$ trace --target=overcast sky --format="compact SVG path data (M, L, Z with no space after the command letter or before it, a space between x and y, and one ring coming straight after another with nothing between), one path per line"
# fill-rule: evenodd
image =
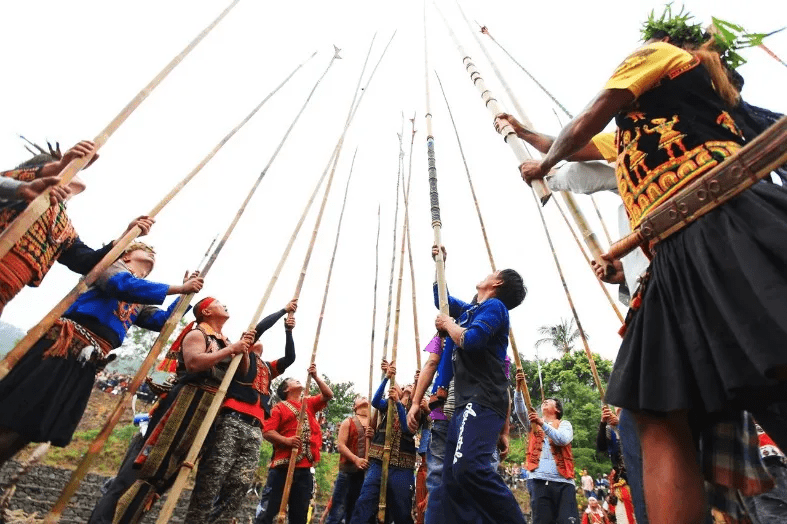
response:
M375 362L382 353L391 252L401 113L416 119L410 215L422 347L433 334L435 311L430 297L433 274L426 153L422 2L317 1L275 2L245 0L192 52L109 140L95 165L83 174L89 189L70 203L69 212L84 242L96 248L121 234L131 218L148 212L226 133L313 51L320 51L160 214L153 232L145 240L156 247L159 259L150 279L177 284L186 269L195 269L212 238L226 227L332 55L332 43L344 49L266 176L246 213L211 272L201 295L213 295L228 305L232 316L224 332L233 339L247 326L314 185L338 139L368 46L375 31L374 62L395 29L398 33L349 131L301 297L295 336L298 358L288 374L304 375L311 351L345 183L354 149L358 154L317 359L318 369L335 381L353 380L361 391L367 390L378 203L382 212ZM0 159L7 170L29 157L17 135L37 141L59 140L64 149L81 139L92 139L149 80L229 3L222 2L140 0L133 2L27 0L3 3L0 18L0 65L6 78L0 99ZM530 194L519 177L515 158L494 129L490 118L431 4L428 13L430 67L440 74L454 112L498 266L516 268L524 277L530 294L510 315L521 351L531 357L538 328L571 316ZM595 95L618 63L638 45L639 27L652 8L663 9L661 1L564 2L464 1L467 16L481 23L575 114ZM489 266L455 138L435 76L430 77L437 168L449 288L455 296L469 300ZM619 323L551 203L544 209L592 350L614 360L619 344ZM783 2L687 1L687 8L704 23L713 15L762 33L786 25L787 5ZM743 51L749 62L739 70L747 78L743 96L751 103L785 113L787 69L757 48ZM35 324L78 280L75 275L57 266L38 289L26 289L6 309L2 319L25 329ZM552 102L488 40L484 41L537 128L555 135L559 129ZM320 201L316 202L266 308L269 313L284 305L293 293ZM452 1L440 5L502 105L512 107ZM398 370L410 377L415 365L410 279L406 267L401 308ZM266 358L278 358L283 352L283 327L278 326L263 337ZM618 198L610 194L597 197L614 236ZM787 34L779 34L765 41L776 54L787 58ZM593 228L603 240L602 229L586 197L578 197ZM405 120L405 151L409 154L410 122Z

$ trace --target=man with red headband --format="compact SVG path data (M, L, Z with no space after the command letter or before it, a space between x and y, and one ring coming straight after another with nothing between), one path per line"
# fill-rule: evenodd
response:
M259 338L261 334L289 312L285 322L285 356L269 363L262 360L263 344L257 339L249 352L244 354L241 366L246 372L237 372L227 391L227 395L215 424L215 432L212 445L206 449L201 460L185 521L194 524L213 522L232 522L252 482L258 465L262 435L261 426L270 414L270 381L280 375L293 363L296 358L292 331L295 326L294 312L297 308L297 299L287 304L285 308L268 316L257 325L255 338Z
M89 522L107 524L114 522L126 524L139 522L150 507L172 484L201 424L233 356L240 353L246 353L256 337L272 325L271 317L262 320L253 332L245 332L239 341L231 344L221 331L229 316L226 307L217 300L211 297L200 300L194 307L195 322L187 326L175 341L160 368L176 371L179 380L151 418L146 439L136 460L125 463L107 491L97 504ZM250 370L250 360L244 356L237 375L243 376ZM274 315L277 320L284 314L280 311Z

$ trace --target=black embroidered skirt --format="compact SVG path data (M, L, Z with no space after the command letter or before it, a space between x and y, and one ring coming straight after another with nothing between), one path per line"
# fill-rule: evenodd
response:
M628 409L664 412L686 409L705 414L718 413L732 409L762 408L764 403L787 400L785 384L774 377L787 366L787 190L774 184L760 183L657 245L650 278L639 309L630 321L611 375L606 401Z
M10 429L24 436L32 442L42 442L51 441L52 445L62 447L68 445L87 405L95 381L96 367L93 363L80 364L73 356L42 358L43 353L53 344L52 340L42 339L37 342L0 383L0 427Z

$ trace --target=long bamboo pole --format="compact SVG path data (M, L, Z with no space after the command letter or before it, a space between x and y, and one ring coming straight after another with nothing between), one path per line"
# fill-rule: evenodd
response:
M536 193L532 193L536 199L536 205L553 257L558 272L570 307L580 333L590 365L592 373L603 402L604 394L604 390L597 372L595 362L589 347L586 335L580 321L564 276L561 265L557 256L547 224ZM463 56L464 54L468 70L472 69L475 70L475 67L464 52L461 45L444 16L443 20L448 31ZM515 102L516 99L496 66L492 65L501 83L508 92L510 98ZM476 36L477 41L487 57L491 60L488 53L483 45ZM514 106L521 109L516 101ZM471 71L471 78L473 74Z
M581 242L567 217L565 212L557 201L554 201L559 212L576 243L588 266L592 271L591 261L586 252ZM596 278L605 296L621 322L624 322L624 318L621 312L615 303L607 288L601 280L597 276Z
M511 55L491 34L486 26L481 26L480 32L487 35L511 60L515 64L557 105L571 120L575 116L567 110L534 76ZM612 240L605 221L601 213L594 195L589 196L600 222L608 242L611 246ZM520 109L519 115L527 120L523 112ZM518 105L515 99L511 101L516 106ZM476 38L480 45L480 39ZM468 17L464 17L466 21Z
M406 236L408 257L410 273L412 302L415 345L417 369L419 372L421 368L421 358L420 337L418 323L416 287L414 266L411 245L410 229L409 226L405 229ZM408 179L407 177L406 191L403 185L405 208L405 219L409 222L409 199L411 183L412 167L412 156L416 131L415 126L415 116L410 120L412 125L411 142L409 156Z
M338 152L328 181L321 208L317 218L310 245L305 257L303 266L296 289L295 298L299 296L303 283L313 247L319 227L338 159ZM295 465L298 449L293 449L291 453L286 480L283 490L280 508L275 521L282 524L286 521L286 510L292 485ZM296 434L302 436L306 415L304 393L309 391L311 383L311 375L306 378L304 389L301 396L301 403ZM368 80L370 82L396 33L393 34ZM348 126L354 112L353 108L348 116ZM368 90L368 81L366 87L361 95L361 99ZM359 86L364 73L363 69L358 81ZM343 144L344 135L339 142ZM317 356L313 355L313 359Z
M403 120L402 118L402 131L397 134L399 141L399 148L398 165L395 206L392 245L391 266L389 278L389 283L388 298L385 329L383 347L383 360L386 360L388 356L388 347L393 299L393 289L396 259L396 242L398 230L399 198L399 191L401 176L403 150L402 150Z
M134 227L116 240L112 249L94 267L37 325L30 329L27 333L5 357L0 364L0 379L4 378L8 373L27 352L47 331L53 324L74 302L79 296L86 291L110 265L114 263L122 253L137 237L142 230L138 227ZM174 186L166 196L153 207L148 216L155 217L202 169L237 132L260 110L264 104L284 86L300 68L308 62L314 55L313 53L308 59L299 65L235 127L217 143L211 151L178 183ZM143 365L149 364L148 369L155 361L155 357L149 362L145 361Z
M489 260L492 271L498 271L494 260L485 225L478 201L474 186L454 117L443 86L439 76L435 72L455 134L472 196ZM514 335L513 328L509 328L509 336L514 357L515 369L519 371L523 370L520 356ZM529 411L533 411L532 401L529 392L526 379L523 384L517 384L518 390L522 393L526 406Z
M379 270L379 248L380 226L380 206L378 203L377 224L377 231L375 253L375 275L373 293L373 304L372 319L371 336L370 353L369 376L369 384L368 399L371 406L374 371L374 349L375 329L377 305L377 293ZM371 438L366 437L366 443L365 454L364 458L368 458Z
M94 154L72 160L59 174L61 180L59 185L65 186L91 161L94 156L110 137L174 68L186 57L237 4L239 0L234 0L228 7L157 74L121 111L93 140L95 145ZM0 260L6 255L50 205L50 189L46 189L26 207L0 235Z
M389 467L392 450L393 434L393 419L397 412L393 401L389 398L387 408L386 433L383 451L379 497L378 514L378 524L384 524L387 504L387 487ZM405 194L405 216L403 222L400 254L394 327L391 361L391 365L395 368L398 350L398 342L401 308L401 298L408 224L407 205L407 199ZM388 374L391 385L395 384L395 372L391 372L390 366ZM404 172L400 174L404 179Z
M435 8L442 18L449 33L463 59L462 60L466 70L469 74L471 80L479 92L486 108L494 118L506 113L503 107L487 86L478 69L459 41L442 13L434 2ZM505 142L509 145L517 160L517 167L523 162L532 158L523 141L518 138L512 126L507 124L499 128L499 132L504 138ZM542 180L533 181L532 188L542 205L546 204L552 193Z
M230 383L243 355L238 354L233 358L207 412L184 462L180 469L156 523L163 524L167 523L174 509L191 470L187 465L193 465L197 460L201 447L220 408ZM327 74L336 60L341 58L337 49L323 73L317 80L302 106L255 183L238 212L231 227L233 228L239 219L257 187L260 183L280 151L289 135L323 79ZM260 306L247 330L253 330L262 310ZM226 240L226 235L219 244L220 248Z

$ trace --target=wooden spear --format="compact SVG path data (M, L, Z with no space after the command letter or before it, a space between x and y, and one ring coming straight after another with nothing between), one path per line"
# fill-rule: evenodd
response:
M380 225L380 206L378 203L378 210L377 233L375 253L375 273L373 297L372 325L371 332L370 356L369 375L369 386L368 399L371 406L374 369L374 350L375 328L377 305L377 291L379 271L379 247ZM366 437L366 443L365 454L364 458L368 459L371 438ZM371 416L370 421L371 424Z
M386 425L386 434L383 451L379 497L378 516L378 524L384 524L387 504L387 487L389 467L392 450L393 432L393 419L398 413L394 402L388 398ZM391 362L391 366L395 367L397 357L399 328L401 308L401 296L404 266L408 221L406 192L405 194L405 216L403 221L398 280ZM395 373L390 371L391 367L389 366L388 376L392 387L395 383ZM405 173L401 173L402 179Z
M421 360L420 337L418 325L418 320L416 294L416 288L414 268L409 225L405 229L410 273L413 316L414 330L417 370L420 371L421 367ZM415 113L414 117L410 119L412 126L411 143L410 147L409 160L408 175L406 191L403 185L403 194L405 205L405 220L409 223L409 199L411 183L412 167L412 157L415 133Z
M35 326L30 330L4 358L0 364L0 380L6 376L10 370L65 312L83 292L87 290L108 267L114 263L141 232L140 227L134 227L116 240L114 246L94 268ZM270 93L234 128L182 179L170 191L147 215L154 218L202 169L218 152L261 108L265 103L285 85L300 68L314 56L314 53L307 60L299 65Z
M480 32L487 35L527 76L571 119L575 118L539 81L506 50L491 34L486 26L481 26L478 24L481 28ZM589 195L593 206L600 221L601 225L609 244L613 243L605 221L601 213L593 194ZM529 122L523 111L518 106L515 97L512 101L518 111L520 118L523 118L523 122ZM472 27L469 22L457 0L457 4L472 33ZM476 35L476 39L484 50L485 54L489 55Z
M576 243L586 262L592 271L591 261L586 252L582 244L567 217L565 212L557 201L555 201L556 206ZM603 282L597 277L595 277L610 304L621 322L624 322L624 318L621 313Z
M506 112L502 106L487 87L483 78L470 57L465 51L437 5L432 3L442 18L446 28L455 44L460 54L463 58L463 62L471 80L480 93L485 105L494 118ZM499 129L500 133L513 152L518 162L517 167L523 162L532 158L523 141L517 137L513 127L507 124ZM552 193L542 179L532 182L532 188L542 205L546 204Z
M189 473L196 462L203 443L220 408L230 383L243 356L239 354L233 358L208 410L185 460L180 469L166 501L159 514L157 523L164 524L168 522L188 478ZM241 207L238 211L228 232L234 228L254 193L280 151L293 128L307 106L322 80L327 74L336 59L340 59L337 47L336 51L325 70L315 83L307 98L272 155L269 161L255 182ZM249 331L253 330L258 319L262 314L262 304L256 312L248 328ZM217 249L221 248L229 235L225 235Z
M235 6L239 0L234 0L223 12L158 73L122 110L93 140L95 145L94 154L72 160L59 174L61 187L67 185L92 159L109 138L160 83L202 40ZM6 255L50 205L50 189L46 189L26 207L0 235L0 260Z
M493 272L497 270L478 201L458 131L451 108L441 81L438 74L435 72L455 134L460 153L465 169L471 193L473 199L489 260ZM515 369L519 371L523 370L521 359L514 336L513 329L510 327L509 336L514 357ZM517 383L517 387L522 394L528 410L534 411L526 380L521 384Z
M547 226L543 211L540 206L536 205L553 257L558 272L570 307L582 339L586 354L589 360L592 373L603 402L604 396L604 389L602 385L596 369L595 361L589 347L586 335L580 321L566 282L564 277L563 272L552 241L551 235ZM521 112L521 109L514 96L501 74L494 64L493 67L501 83L508 92L509 96L515 103L515 107ZM452 37L456 42L458 47L460 45L444 16L443 20ZM473 33L481 48L492 63L491 58L478 37ZM601 265L608 265L608 262L601 260L606 263ZM522 117L527 121L527 117Z

